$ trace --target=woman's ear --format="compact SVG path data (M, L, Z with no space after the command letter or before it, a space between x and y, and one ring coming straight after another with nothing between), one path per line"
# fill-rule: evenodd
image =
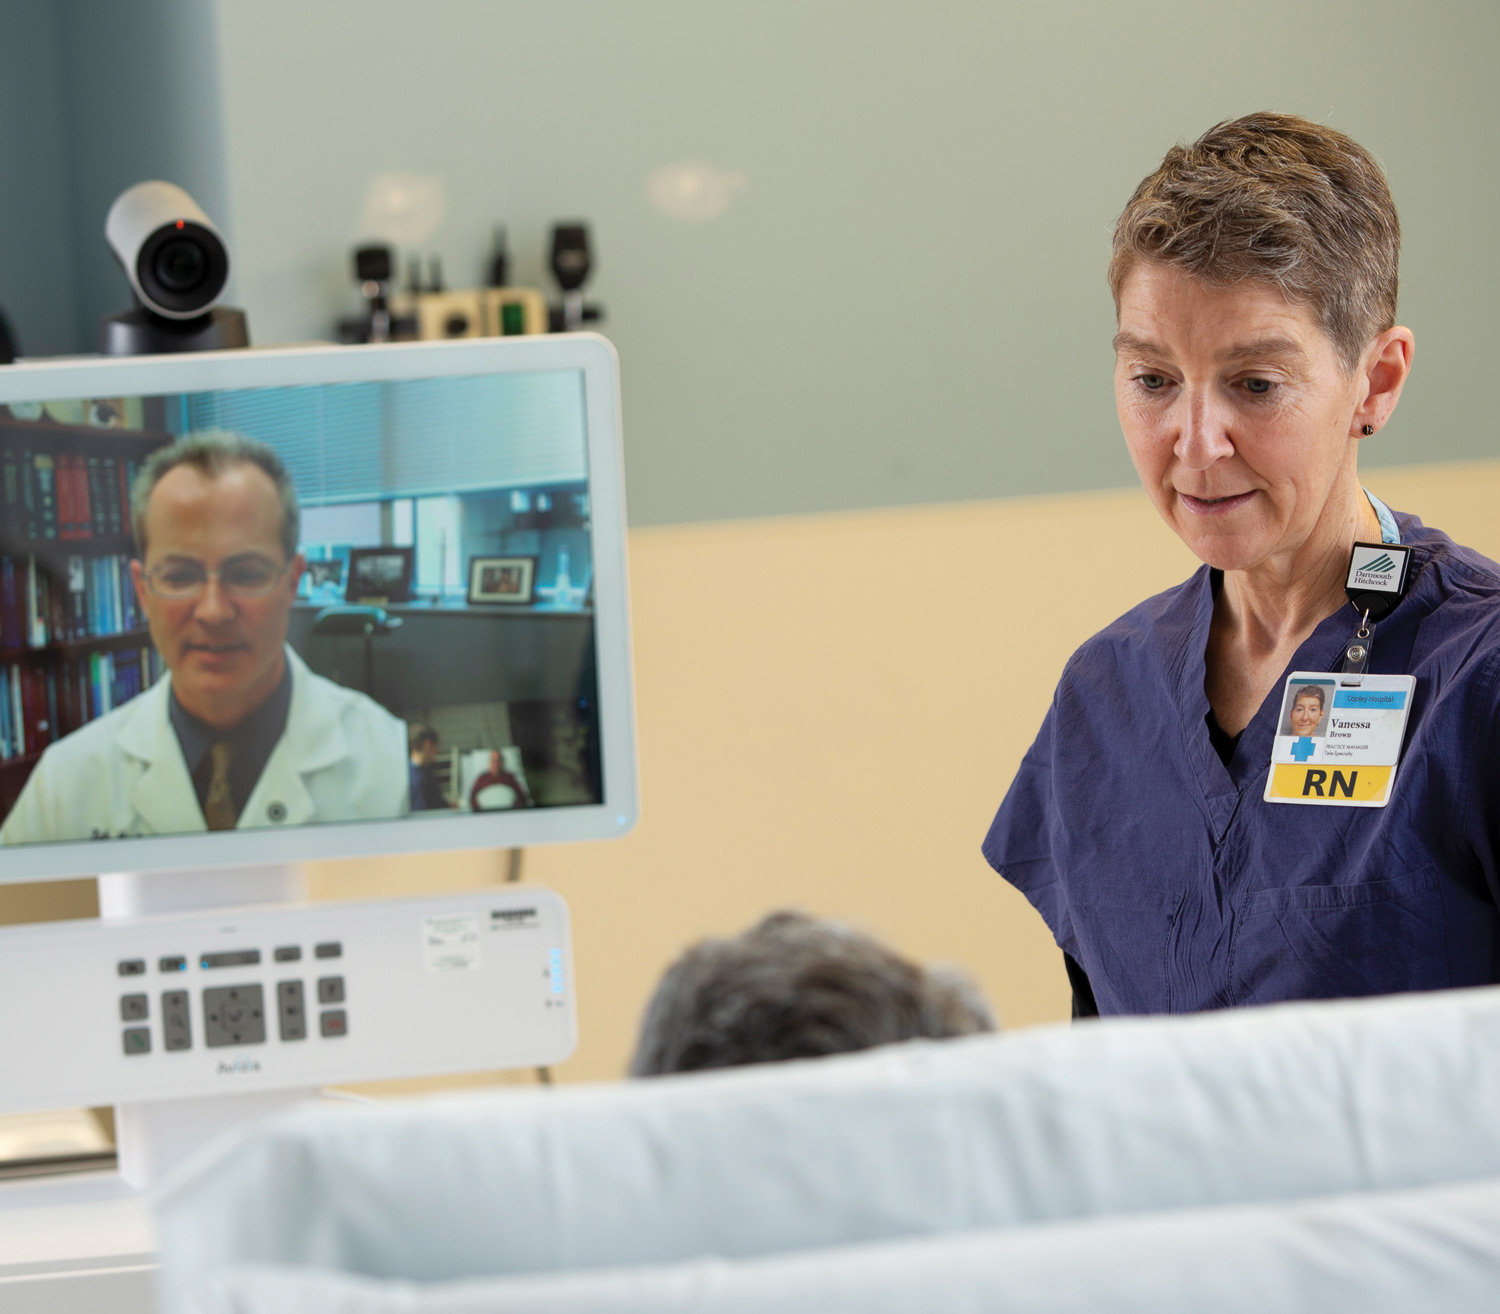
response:
M1351 422L1351 436L1365 436L1382 428L1394 410L1411 369L1414 355L1414 334L1405 327L1395 326L1378 335L1367 350L1358 371L1362 387Z

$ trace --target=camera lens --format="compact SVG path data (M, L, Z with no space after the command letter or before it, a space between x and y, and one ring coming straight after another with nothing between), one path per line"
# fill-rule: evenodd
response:
M148 309L175 318L195 317L207 313L223 290L229 273L227 250L216 233L191 221L179 221L162 226L141 245L136 264L136 276L141 297Z
M154 260L154 273L163 286L173 292L190 292L203 281L209 264L200 245L191 239L177 238L162 245Z

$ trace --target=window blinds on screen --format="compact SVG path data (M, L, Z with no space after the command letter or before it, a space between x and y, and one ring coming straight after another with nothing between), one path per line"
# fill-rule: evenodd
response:
M587 477L583 377L577 370L532 373L193 393L186 398L185 430L230 430L265 441L280 453L305 505L463 492L468 490L577 481Z

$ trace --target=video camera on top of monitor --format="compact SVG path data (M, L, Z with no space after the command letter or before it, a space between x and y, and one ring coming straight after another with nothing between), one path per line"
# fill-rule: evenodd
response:
M250 345L245 312L217 304L227 283L231 261L225 240L203 210L184 189L163 181L146 181L130 187L115 200L106 217L105 237L128 278L137 306L131 310L104 318L100 327L99 351L106 355L135 355L242 347Z

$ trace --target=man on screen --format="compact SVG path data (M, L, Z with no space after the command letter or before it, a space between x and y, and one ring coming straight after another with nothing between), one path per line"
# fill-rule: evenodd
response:
M148 458L131 495L138 558L131 566L136 595L169 674L144 693L47 748L0 832L3 844L194 832L392 817L408 812L405 725L369 698L313 674L286 643L289 614L305 562L298 552L299 514L295 492L277 453L263 444L230 433L187 436Z
M504 766L502 755L498 750L492 750L489 756L488 769L477 778L470 792L470 806L473 811L486 811L505 810L532 806L531 801L522 783Z

